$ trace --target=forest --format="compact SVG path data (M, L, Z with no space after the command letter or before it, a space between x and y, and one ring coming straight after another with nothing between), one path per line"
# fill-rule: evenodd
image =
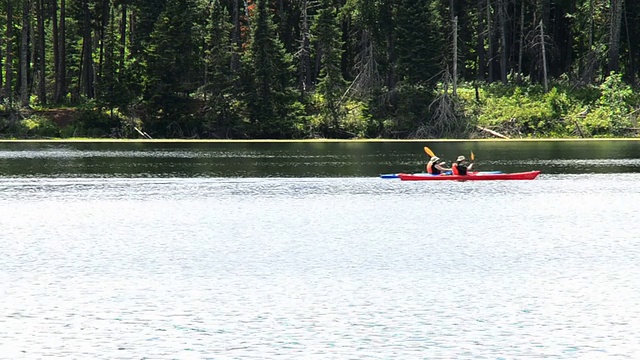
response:
M640 96L633 91L638 87L640 46L640 1L607 0L5 0L0 8L0 136L14 138L65 137L255 139L353 138L614 137L637 136Z

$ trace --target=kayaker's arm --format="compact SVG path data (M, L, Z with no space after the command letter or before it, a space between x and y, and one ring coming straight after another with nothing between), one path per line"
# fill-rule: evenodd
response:
M442 162L436 165L439 170L443 172L447 171L451 171L451 168L446 168L448 167L444 166L445 162Z

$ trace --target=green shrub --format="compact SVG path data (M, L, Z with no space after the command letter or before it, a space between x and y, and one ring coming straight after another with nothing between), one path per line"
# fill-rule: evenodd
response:
M628 128L632 126L629 116L630 110L637 101L630 86L622 81L622 75L612 72L597 89L599 97L589 105L594 108L576 119L585 133L589 136L603 137L608 136L625 136Z
M51 120L45 117L38 115L33 115L29 117L20 121L16 130L16 135L30 137L58 137L60 133L58 126Z
M342 121L342 126L347 132L352 133L358 138L366 137L369 129L370 116L367 113L366 105L360 102L350 101L345 106L345 115Z
M78 109L75 115L73 125L73 136L82 136L98 138L103 137L120 137L121 135L123 124L127 123L126 119L122 118L118 112L105 112L98 108L93 108L87 105Z

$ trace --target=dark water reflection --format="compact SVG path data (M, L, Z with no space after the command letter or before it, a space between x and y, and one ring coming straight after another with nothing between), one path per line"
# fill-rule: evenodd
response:
M513 172L537 169L546 174L608 173L629 173L640 172L640 142L633 140L605 140L601 141L476 141L454 142L419 141L403 142L223 142L219 143L187 142L120 142L0 143L0 167L4 176L17 177L267 177L368 177L386 173L422 171L424 162L428 159L422 148L427 145L441 157L450 161L461 154L468 155L474 151L477 169Z

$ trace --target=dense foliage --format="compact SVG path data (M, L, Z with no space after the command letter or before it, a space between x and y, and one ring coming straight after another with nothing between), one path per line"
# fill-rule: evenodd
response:
M0 133L6 136L80 136L238 138L466 137L489 136L524 137L580 137L636 135L640 99L634 92L640 71L640 2L620 0L244 0L5 0L0 6Z

